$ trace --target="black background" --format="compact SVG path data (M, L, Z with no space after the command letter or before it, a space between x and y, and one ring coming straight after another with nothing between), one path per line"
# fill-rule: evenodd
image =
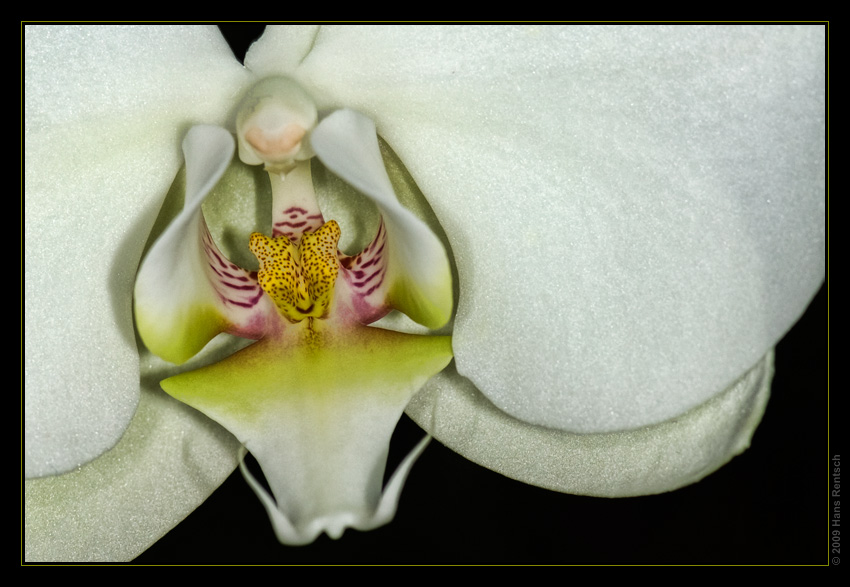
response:
M507 564L514 563L662 563L827 564L829 560L829 509L830 453L828 430L828 324L826 291L822 289L804 316L776 348L776 376L768 409L748 451L699 483L671 493L637 498L605 499L560 494L519 483L471 463L433 441L413 469L401 499L398 515L390 525L368 533L349 530L338 542L324 536L306 547L283 547L276 540L264 509L237 471L187 519L137 559L136 563L272 563L295 564L467 563ZM405 416L395 436L391 461L397 460L423 433ZM260 31L237 25L224 30L238 58Z

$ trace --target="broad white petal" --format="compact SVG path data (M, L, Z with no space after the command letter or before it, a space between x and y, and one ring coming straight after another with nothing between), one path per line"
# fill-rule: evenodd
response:
M659 423L682 414L726 388L763 356L801 314L824 277L824 30L823 26L705 27L383 27L323 27L295 71L273 70L272 62L255 55L261 74L292 73L324 107L348 106L369 115L423 190L450 238L460 274L460 299L454 334L458 368L500 409L530 422L583 433L623 430Z
M26 26L25 31L25 320L25 470L27 478L70 471L113 446L126 428L139 400L138 360L132 323L131 296L134 273L157 209L180 165L179 145L184 132L195 122L222 123L227 115L232 94L246 74L214 27Z

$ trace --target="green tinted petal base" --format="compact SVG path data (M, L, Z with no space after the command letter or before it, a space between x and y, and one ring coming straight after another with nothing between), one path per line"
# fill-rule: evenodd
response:
M286 335L262 340L219 363L162 381L164 391L201 411L228 428L256 458L262 468L274 496L274 507L269 513L280 541L287 544L307 544L324 532L337 539L347 526L366 530L388 522L393 517L398 494L412 459L402 464L401 478L392 480L382 496L382 483L390 438L400 416L413 394L432 376L447 366L452 356L450 337L412 335L359 325L341 332L330 330L318 333L317 344L303 344L299 325L286 329ZM272 501L249 475L248 480L268 509Z

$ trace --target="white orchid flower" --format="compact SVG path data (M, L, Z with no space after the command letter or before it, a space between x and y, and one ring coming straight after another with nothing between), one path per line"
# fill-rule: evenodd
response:
M235 466L238 443L217 427L156 391L168 367L143 353L141 403L130 304L133 276L159 203L183 161L176 147L194 124L226 126L240 96L258 77L291 75L317 100L319 110L350 108L370 118L414 179L446 233L458 267L459 296L453 334L456 367L439 374L406 409L438 441L493 470L542 487L589 495L624 496L663 492L697 481L745 449L765 407L772 371L772 348L802 313L824 278L824 29L809 27L406 27L274 28L253 46L242 69L214 30L200 27L26 27L26 346L25 463L27 477L58 476L26 482L26 560L111 560L133 558L201 502ZM230 341L215 341L203 360L209 361ZM252 215L256 204L237 202L241 215ZM250 185L252 175L227 180Z

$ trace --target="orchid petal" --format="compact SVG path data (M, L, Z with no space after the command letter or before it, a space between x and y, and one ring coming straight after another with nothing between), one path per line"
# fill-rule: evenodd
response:
M73 470L113 446L126 428L139 400L138 359L130 312L133 275L156 212L155 208L180 166L175 140L194 119L223 123L233 91L247 77L214 27L170 27L34 26L25 26L25 204L26 208L24 281L25 293L25 473L28 478Z
M179 364L194 356L218 333L227 332L250 338L258 338L263 335L264 315L275 312L266 299L254 275L227 260L216 246L206 226L201 208L201 204L225 172L233 157L235 145L233 137L224 129L212 126L197 126L190 130L184 142L187 174L184 209L154 244L140 267L135 290L136 323L140 335L149 349L162 358Z
M304 334L297 325L285 330L281 337L268 337L218 363L165 380L161 385L166 392L213 418L229 429L258 460L274 495L275 506L250 475L246 477L269 511L279 539L286 544L303 544L313 541L322 531L337 539L346 527L368 530L392 519L402 482L411 461L404 463L400 480L392 482L382 499L381 486L390 438L404 407L419 388L451 360L450 337L409 335L365 326L339 329L316 320L316 344L304 344Z
M374 202L380 211L383 221L375 241L351 264L352 271L364 270L349 280L356 292L374 306L386 305L403 312L417 322L433 329L442 327L450 318L453 303L451 271L444 246L426 224L399 203L385 168L378 143L374 124L369 118L350 110L339 110L321 121L311 135L311 144L319 159L332 171Z
M727 387L771 348L801 314L824 277L824 30L823 26L707 27L383 27L323 27L293 74L325 106L345 104L371 117L426 194L452 243L461 280L455 339L457 366L499 408L523 420L573 432L590 433L632 429L678 417ZM270 63L258 54L255 63Z

